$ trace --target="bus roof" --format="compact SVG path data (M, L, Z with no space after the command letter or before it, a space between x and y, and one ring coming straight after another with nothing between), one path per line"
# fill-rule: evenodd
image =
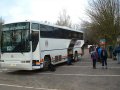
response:
M22 21L16 22L6 23L2 25L11 24L17 23L24 22L36 23L45 25L50 26L51 26L64 29L72 31L84 33L83 31L78 30L70 28L66 26L61 26L53 24L40 22L38 21L29 21L25 20L27 21Z

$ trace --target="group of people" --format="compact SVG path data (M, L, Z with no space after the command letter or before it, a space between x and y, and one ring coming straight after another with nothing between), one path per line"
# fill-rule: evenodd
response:
M93 65L93 69L96 69L96 63L98 62L102 63L102 68L108 69L106 68L108 68L107 65L107 61L108 55L107 51L105 47L105 45L99 46L92 45L91 47L90 45L89 52L90 53ZM79 60L79 56L77 51L75 51L74 56L72 51L70 51L68 55L68 59L67 63L68 65L72 65L72 62L78 61ZM112 52L114 56L118 57L117 58L118 63L120 63L120 43L119 46L115 48L116 49Z
M108 56L107 49L106 51L104 44L103 46L99 47L101 46L91 46L89 49L90 55L91 53L91 57L93 64L93 69L96 69L96 63L97 61L102 63L102 68L106 68L107 70L107 60Z

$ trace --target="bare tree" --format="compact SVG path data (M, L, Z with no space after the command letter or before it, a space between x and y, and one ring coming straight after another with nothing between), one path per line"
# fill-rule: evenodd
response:
M88 10L87 8L87 13L91 20L92 21L88 24L90 25L89 30L91 30L92 33L94 33L94 36L96 40L94 41L98 41L100 38L104 38L106 39L108 44L115 44L117 36L120 34L119 25L119 17L120 19L119 14L120 14L119 9L119 0L91 0L93 1L89 3L90 5Z
M81 25L81 28L84 32L84 37L85 43L87 40L88 44L95 44L96 42L95 34L95 30L93 29L93 25L91 25L91 23L87 21L83 21ZM93 38L93 36L94 36L94 37Z
M81 27L81 25L79 24L73 24L71 27L74 29L78 30L82 30Z
M56 23L56 25L64 26L71 27L71 22L70 17L71 16L67 15L67 12L64 8L63 10L59 15L58 19Z

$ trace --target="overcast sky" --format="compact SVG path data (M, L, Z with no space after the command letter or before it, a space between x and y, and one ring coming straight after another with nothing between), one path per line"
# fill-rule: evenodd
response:
M79 21L84 20L86 19L86 15L85 11L87 7L88 3L88 0L0 0L0 15L5 21L5 23L20 21L30 20L39 21L48 21L52 23L55 23L57 20L60 12L64 9L66 9L68 15L70 15L72 22L73 23L75 24L81 22Z

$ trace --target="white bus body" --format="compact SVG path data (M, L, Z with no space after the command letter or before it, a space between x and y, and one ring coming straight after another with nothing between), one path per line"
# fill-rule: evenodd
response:
M26 21L28 22L24 22L12 23L3 25L2 37L1 50L1 58L0 63L2 68L14 69L21 70L31 70L45 68L48 63L57 64L64 62L68 61L67 60L69 50L72 50L73 53L73 55L76 50L81 56L82 52L81 47L82 47L84 43L83 36L83 32L77 31L67 28L65 28L58 26L43 24L35 22L30 22ZM68 34L65 36L65 32L67 33L69 32L70 36L72 33L76 34L73 36L68 37ZM51 30L48 28L46 29L42 29L42 26L49 27L53 29L54 30ZM61 34L60 36L56 34L60 34L61 32ZM81 37L78 36L80 36L81 34ZM38 24L38 28L37 26ZM43 30L43 32L41 31ZM60 30L57 30L58 29ZM50 35L47 35L48 34ZM52 34L54 35L51 35Z

